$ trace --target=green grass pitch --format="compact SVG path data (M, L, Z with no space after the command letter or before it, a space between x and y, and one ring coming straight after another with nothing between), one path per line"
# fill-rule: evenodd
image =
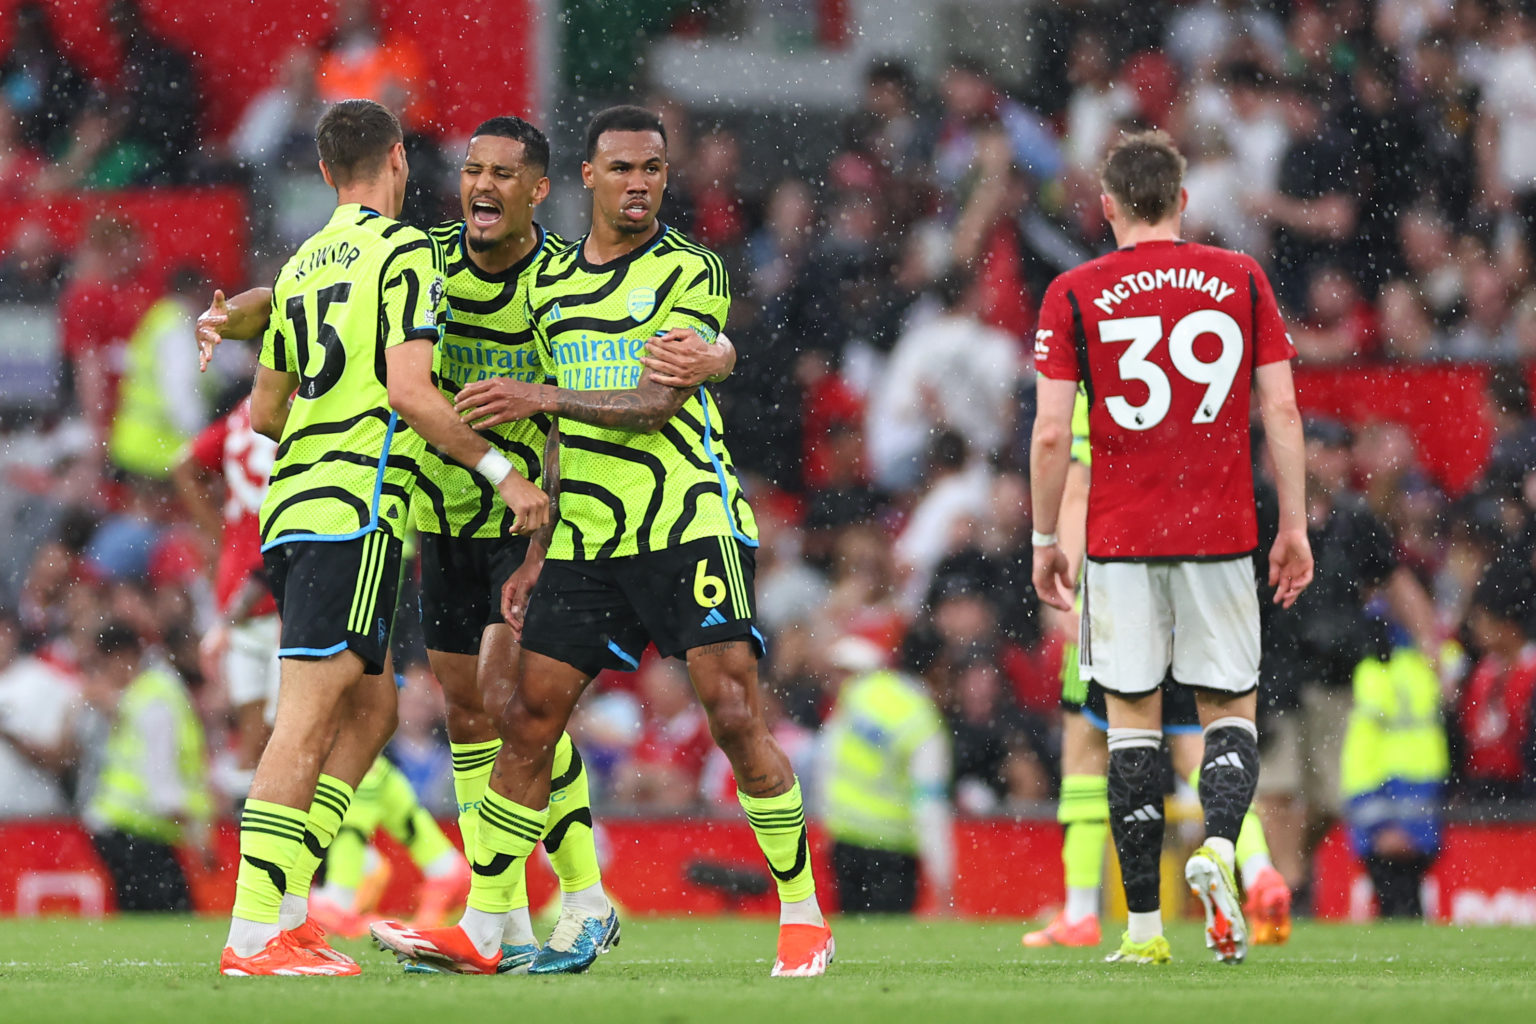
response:
M835 921L839 959L821 980L772 980L767 977L774 938L773 922L759 919L628 919L621 947L601 958L588 975L547 978L409 977L364 941L337 943L362 961L365 975L355 979L223 979L214 969L225 928L224 919L127 917L94 922L61 919L0 921L0 1022L87 1021L223 1024L258 1022L531 1024L537 1022L705 1021L720 1024L812 1021L954 1021L1065 1022L1119 1020L1128 1024L1285 1021L1412 1024L1531 1020L1536 1014L1536 963L1529 929L1460 929L1414 925L1340 926L1299 924L1286 947L1256 949L1245 966L1227 967L1210 962L1196 925L1179 923L1170 932L1176 962L1163 968L1103 965L1102 950L1024 951L1018 923L846 919Z

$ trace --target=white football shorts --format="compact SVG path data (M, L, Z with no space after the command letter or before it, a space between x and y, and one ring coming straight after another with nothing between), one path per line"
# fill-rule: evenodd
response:
M273 614L251 618L230 628L224 668L230 703L235 707L256 702L264 703L266 719L270 722L275 714L280 672L278 655L280 628L278 615Z
M1171 665L1174 681L1193 687L1242 695L1258 686L1260 657L1259 605L1251 558L1245 556L1223 561L1139 562L1104 562L1084 560L1084 598L1079 649L1081 677L1128 698L1149 694L1161 684Z

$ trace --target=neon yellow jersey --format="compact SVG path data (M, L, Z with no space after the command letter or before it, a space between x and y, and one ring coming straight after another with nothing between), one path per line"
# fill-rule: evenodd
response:
M434 379L451 400L463 385L495 376L539 384L546 379L529 320L527 288L539 259L547 252L566 247L566 241L536 225L538 243L526 258L501 273L489 274L474 264L464 246L464 221L441 224L428 232L445 267L449 314L434 362ZM510 525L509 512L488 481L427 444L421 461L422 477L412 511L415 524L421 532L480 538L506 537ZM481 435L513 463L514 470L537 484L541 479L544 447L552 421L543 415L482 430Z
M273 288L272 309L260 356L263 367L297 374L300 381L286 421L260 517L263 549L295 540L336 541L353 539L380 529L402 537L425 442L389 408L384 351L409 340L426 339L436 343L446 311L444 275L434 245L423 232L354 204L339 206L326 226L305 242L280 271Z
M755 547L757 530L726 444L721 412L708 390L701 386L660 430L650 434L593 426L566 418L560 421L560 517L547 557L560 560L602 559L660 550L701 538L732 537ZM581 241L549 255L538 267L528 294L536 341L547 372L561 387L576 390L627 390L640 383L645 342L661 331L690 327L712 344L723 329L730 302L729 280L719 257L666 226L647 246L600 266L585 261Z

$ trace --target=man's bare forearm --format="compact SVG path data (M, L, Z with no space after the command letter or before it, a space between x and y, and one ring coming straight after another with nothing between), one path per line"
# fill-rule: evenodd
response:
M576 391L564 388L554 388L549 413L591 425L647 433L656 432L678 412L693 392L661 385L645 379L634 389L603 391Z
M1260 365L1256 373L1261 418L1275 471L1281 530L1306 530L1305 490L1305 452L1300 413L1295 400L1293 379L1288 361Z
M530 543L529 556L542 559L552 543L553 533L558 520L558 501L560 490L559 461L559 422L556 418L552 423L544 448L542 481L544 489L550 500L550 516L548 524L532 536Z
M247 340L259 337L266 329L270 315L272 289L267 287L259 287L245 291L225 301L229 319L220 330L221 337L238 340Z

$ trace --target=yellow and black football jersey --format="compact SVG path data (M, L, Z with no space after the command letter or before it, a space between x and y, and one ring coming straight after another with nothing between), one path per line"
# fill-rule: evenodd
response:
M471 260L463 240L465 225L461 220L435 226L429 232L445 267L449 314L434 362L434 376L441 389L451 400L463 385L499 376L538 384L546 379L538 356L529 319L526 289L535 265L548 252L565 247L566 241L536 225L538 243L529 255L503 272L490 275ZM428 445L422 460L422 479L414 507L414 522L420 531L462 537L505 538L511 525L508 510L491 485L477 474ZM482 436L513 463L514 471L537 483L541 480L543 451L551 423L548 417L540 416L480 431Z
M664 549L704 537L732 537L755 547L756 526L726 445L720 410L706 388L700 387L660 430L650 434L588 425L564 417L560 423L560 514L548 558L566 560L611 558ZM689 327L712 344L724 327L730 301L729 278L719 257L664 224L655 239L638 250L598 266L583 258L581 241L551 254L538 265L528 293L535 340L548 373L562 387L574 390L626 390L638 385L643 369L640 360L649 339L672 328Z
M263 366L299 377L260 515L263 548L296 540L335 541L357 538L379 529L401 538L425 442L390 410L386 380L385 349L413 339L437 340L446 308L444 275L433 243L423 232L353 203L338 207L328 223L300 247L279 272L273 289L271 314L260 357Z

